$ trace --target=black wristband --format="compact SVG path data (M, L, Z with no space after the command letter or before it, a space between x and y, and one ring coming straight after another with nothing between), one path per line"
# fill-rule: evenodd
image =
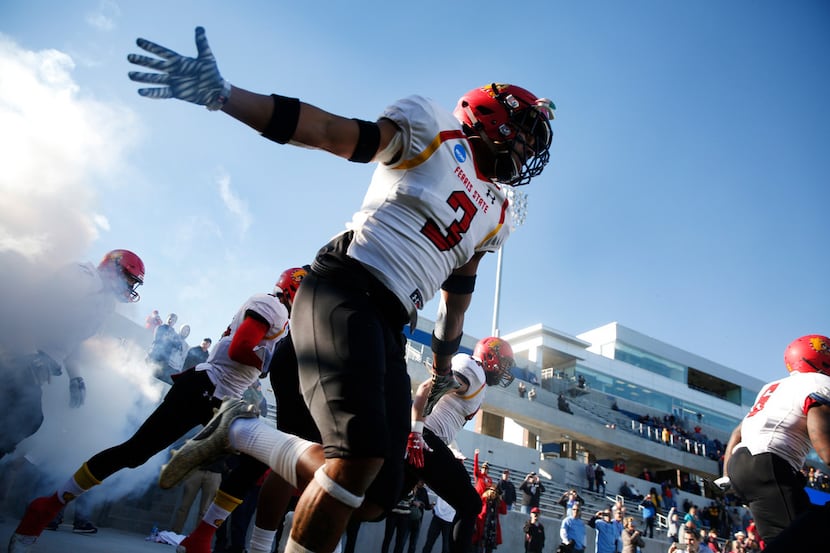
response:
M296 98L290 98L274 94L272 94L274 105L272 116L266 127L262 132L262 136L281 144L289 143L295 132L298 124L300 111L300 101Z
M431 348L434 354L441 355L454 355L459 349L463 335L463 333L453 340L446 341L438 338L433 331L432 338Z

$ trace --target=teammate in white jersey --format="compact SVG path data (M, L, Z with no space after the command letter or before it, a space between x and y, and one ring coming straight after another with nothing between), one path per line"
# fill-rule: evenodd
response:
M465 423L474 417L484 402L487 386L499 385L508 387L513 379L510 369L515 364L512 349L508 342L497 337L487 337L476 343L472 356L465 354L456 354L452 360L452 374L461 384L458 389L441 397L432 412L424 418L423 409L432 386L431 379L424 382L417 388L412 407L412 426L407 445L407 480L404 484L421 479L439 496L455 509L450 549L451 553L464 553L470 549L477 517L482 508L481 497L473 485L463 464L456 459L449 447Z
M254 93L229 84L220 74L202 27L196 29L197 58L189 58L141 38L136 44L152 56L129 54L128 61L155 72L130 72L131 80L156 86L138 89L140 95L151 98L176 98L225 112L272 140L325 150L354 162L379 163L362 206L347 231L330 242L319 253L298 294L292 320L292 334L300 366L302 392L322 435L326 459L299 501L286 551L332 552L353 510L362 505L365 493L377 508L375 515L397 502L409 425L410 386L406 369L403 327L441 289L441 303L435 326L433 346L435 380L425 408L427 413L442 395L456 387L450 365L463 333L464 314L471 301L478 264L485 252L497 250L509 234L508 203L503 186L525 184L541 173L549 158L553 103L515 85L493 84L472 90L461 98L453 115L425 98L414 96L393 104L374 122L339 117L295 98ZM282 474L294 481L296 474Z
M25 514L11 538L8 552L19 553L28 550L47 525L64 505L123 468L133 468L143 465L154 455L172 444L195 426L207 424L225 397L240 398L251 383L258 379L262 369L268 363L276 343L286 335L291 303L276 285L271 294L254 294L240 308L206 362L173 376L173 384L161 403L127 441L93 455L52 495L34 499L28 506ZM236 417L253 417L259 414L255 407L241 402L230 415Z
M137 302L140 295L134 290L143 283L145 270L142 260L132 251L117 249L107 253L97 267L90 263L75 263L64 267L49 277L46 288L38 291L38 297L25 303L26 313L7 312L3 315L15 320L21 335L10 339L7 335L0 338L0 371L4 383L0 390L0 403L2 410L0 417L0 458L13 450L20 441L36 432L43 422L41 386L66 371L69 381L70 407L79 407L84 403L86 388L81 372L79 351L82 343L96 334L115 309L116 302Z
M769 383L759 393L753 407L729 438L724 458L724 477L718 483L730 483L738 494L746 499L762 538L767 542L774 538L794 520L810 509L810 501L804 489L807 481L800 471L812 446L824 463L830 464L830 338L818 335L808 335L793 341L786 349L784 359L790 375L786 378Z

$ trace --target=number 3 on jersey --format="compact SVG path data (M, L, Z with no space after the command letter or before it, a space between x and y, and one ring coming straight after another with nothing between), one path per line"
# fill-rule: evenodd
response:
M778 383L774 383L764 390L751 410L746 417L751 417L753 416L762 410L772 394L778 387Z
M477 211L475 205L465 192L457 190L451 193L447 200L448 205L457 212L460 208L463 212L460 218L453 220L451 224L446 228L446 236L433 219L428 219L421 229L421 233L428 237L433 244L441 251L448 251L459 243L462 239L462 235L468 231L472 220Z

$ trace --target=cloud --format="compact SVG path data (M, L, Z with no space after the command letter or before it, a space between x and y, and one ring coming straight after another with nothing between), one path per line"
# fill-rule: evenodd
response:
M116 19L121 15L121 11L118 5L114 2L106 0L99 3L96 11L87 13L86 18L87 23L94 28L103 31L112 31L116 26Z
M234 192L231 187L231 178L226 172L221 171L216 180L219 187L220 196L225 206L238 223L243 234L248 230L252 222L252 217L248 209L247 203L240 199Z
M0 252L16 252L34 261L47 258L62 262L77 258L108 224L104 217L94 212L97 188L123 164L125 150L135 142L136 116L122 105L97 101L73 80L74 60L66 53L52 49L33 51L24 49L6 35L0 34L0 129L0 155L2 159L0 178Z

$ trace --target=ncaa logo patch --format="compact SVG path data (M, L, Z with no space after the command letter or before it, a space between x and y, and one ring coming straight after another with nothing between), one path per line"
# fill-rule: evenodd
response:
M454 155L457 161L461 163L465 162L467 157L467 152L465 148L461 144L457 144L453 149Z

